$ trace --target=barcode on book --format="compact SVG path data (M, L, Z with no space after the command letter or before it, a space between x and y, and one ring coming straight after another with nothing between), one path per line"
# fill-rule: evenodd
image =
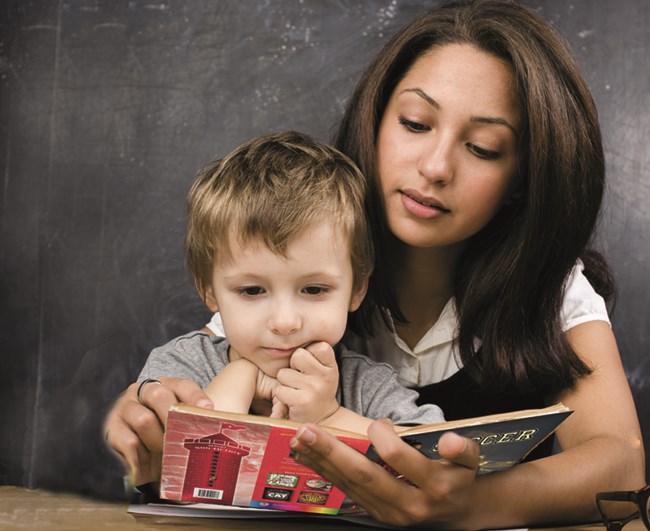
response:
M206 498L218 500L222 499L223 494L222 490L209 489L201 488L195 488L194 491L193 497L198 498Z

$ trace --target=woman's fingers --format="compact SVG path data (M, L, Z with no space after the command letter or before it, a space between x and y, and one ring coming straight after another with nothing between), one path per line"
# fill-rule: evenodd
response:
M148 450L155 453L162 453L163 429L166 422L168 412L171 406L180 402L203 407L212 407L212 402L196 383L187 379L160 378L162 385L151 382L145 385L140 389L140 400L135 399L129 401L125 404L123 417L127 423L140 438Z
M398 437L389 421L381 421L372 423L368 430L368 434L377 452L386 463L419 487L424 488L430 482L444 487L446 482L453 483L457 481L472 481L476 474L479 461L479 448L475 442L453 433L444 433L438 442L438 452L442 460L438 461L427 458L414 448L407 445ZM432 476L432 469L436 471Z
M140 395L141 402L154 412L160 420L163 425L166 421L168 411L171 406L177 403L184 403L200 407L212 409L213 403L196 382L185 379L160 377L163 385L149 384L142 389Z
M159 481L161 470L162 452L148 448L138 436L129 426L125 426L124 432L120 436L118 428L118 437L122 437L122 441L119 446L125 454L127 470L135 485L141 485L147 483Z
M165 420L160 419L154 409L145 406L135 401L130 401L124 405L122 412L122 418L124 422L137 438L144 447L151 452L158 453L162 452L163 438L163 428L167 413L165 409ZM128 437L128 443L134 444L137 442ZM122 440L127 440L126 434L122 434Z
M375 449L392 472L388 471L318 427L311 425L305 425L299 429L291 444L299 462L308 466L334 483L373 516L382 521L398 525L408 525L425 523L444 523L450 515L457 516L467 509L465 496L461 496L475 480L478 461L478 448L475 443L453 434L446 435L441 439L443 460L431 460L404 442L396 435L389 421L374 422L368 432Z
M438 452L441 458L453 463L464 467L471 470L475 475L478 469L480 457L480 449L477 443L452 432L449 432L442 435L438 443Z
M312 425L308 424L300 428L291 444L292 449L299 454L297 460L333 482L348 495L372 514L388 503L398 505L405 502L415 489L387 472L383 468L332 435Z

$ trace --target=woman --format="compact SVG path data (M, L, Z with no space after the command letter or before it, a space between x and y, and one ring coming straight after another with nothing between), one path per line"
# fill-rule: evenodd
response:
M433 462L398 440L389 424L377 421L368 431L382 458L419 488L398 480L313 425L304 426L292 444L300 460L333 481L380 520L401 525L425 523L447 528L489 528L596 519L595 492L638 487L643 483L643 450L636 413L602 300L586 279L606 298L612 293L606 263L587 247L596 224L604 186L604 161L597 117L591 96L565 43L547 23L515 2L490 0L435 8L400 31L367 69L350 102L337 137L337 146L356 161L372 185L367 205L378 257L368 296L347 339L349 346L395 366L404 382L420 389L422 401L437 401L449 419L562 401L576 411L556 433L562 452L520 465L506 472L477 477L478 447L452 434L441 441L439 451L446 461ZM162 433L159 422L171 402L206 400L196 385L184 380L164 379L165 385L146 386L141 398L151 411L136 403L134 383L117 402L107 421L107 439L144 481L156 478Z

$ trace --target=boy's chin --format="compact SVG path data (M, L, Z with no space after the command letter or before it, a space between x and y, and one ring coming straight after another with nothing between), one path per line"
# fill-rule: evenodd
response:
M262 371L266 374L266 375L273 378L277 378L279 371L285 368L289 368L289 364L285 364L287 365L280 366L276 366L270 367Z

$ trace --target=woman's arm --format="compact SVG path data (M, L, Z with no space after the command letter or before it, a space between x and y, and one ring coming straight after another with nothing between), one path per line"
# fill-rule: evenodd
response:
M543 459L518 465L507 471L474 477L459 462L453 452L445 455L447 462L423 461L386 426L376 422L369 430L370 438L384 460L393 468L410 479L419 489L398 483L386 472L366 459L346 451L337 440L313 426L302 432L295 442L300 462L307 464L342 488L372 514L381 520L402 525L429 522L443 528L472 529L590 521L598 519L595 498L596 491L634 489L644 484L644 452L636 412L611 329L605 322L594 321L580 325L566 332L571 345L593 370L591 375L580 380L575 387L556 397L576 412L556 432L563 452Z
M586 521L599 519L594 496L598 491L637 489L644 483L644 451L636 411L611 328L603 321L593 321L575 327L567 332L567 338L575 350L594 372L590 375L579 380L573 389L565 391L558 398L575 412L558 429L557 436L562 452L554 456L515 467L502 477L486 477L485 488L497 489L493 504L499 507L512 506L510 520L516 525L524 524ZM518 503L511 502L519 497ZM487 509L488 501L482 508Z

